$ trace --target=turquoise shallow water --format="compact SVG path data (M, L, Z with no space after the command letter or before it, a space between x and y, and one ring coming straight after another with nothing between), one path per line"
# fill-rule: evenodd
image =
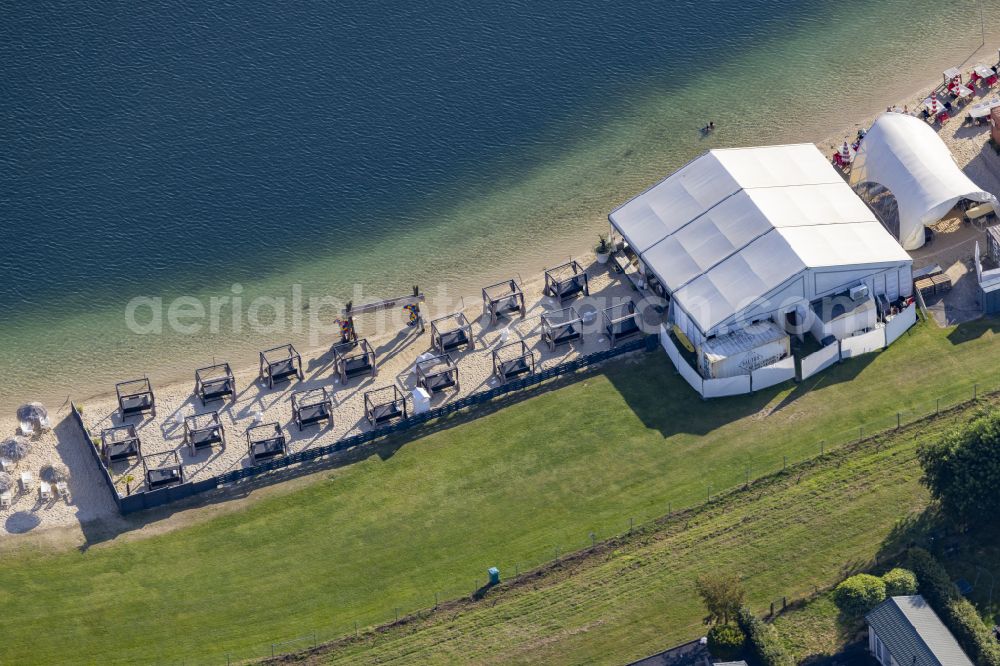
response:
M291 297L294 283L306 294L349 299L359 284L365 296L395 295L418 281L429 293L474 294L485 280L534 274L542 263L586 250L612 207L709 147L815 139L880 109L962 60L980 44L978 4L891 1L879 3L767 2L744 2L446 4L419 2L400 7L357 3L183 5L157 1L130 6L102 2L26 4L8 11L0 29L0 234L0 370L6 378L0 408L35 397L54 400L106 390L117 380L146 372L157 382L190 375L193 367L226 357L239 366L255 363L255 349L287 341L309 346L308 323L233 330L230 306L222 306L218 330L140 335L126 327L126 306L133 297L192 297L207 307L212 296ZM721 128L706 140L696 130L710 118ZM1000 3L985 3L987 22Z

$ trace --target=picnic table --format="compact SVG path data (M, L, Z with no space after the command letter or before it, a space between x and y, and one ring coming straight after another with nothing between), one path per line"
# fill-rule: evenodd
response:
M974 105L970 106L968 112L970 117L975 120L979 120L988 116L993 108L1000 107L1000 96L996 96L982 101Z
M995 76L995 72L989 67L985 65L977 65L973 70L980 78L985 79Z

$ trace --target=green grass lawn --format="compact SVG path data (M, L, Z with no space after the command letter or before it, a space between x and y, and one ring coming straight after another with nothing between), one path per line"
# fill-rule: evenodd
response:
M797 663L810 659L818 659L839 654L850 644L857 641L864 627L863 620L848 621L842 618L830 592L826 592L810 600L801 606L779 616L773 623L779 636L789 653L795 658Z
M702 403L658 352L618 363L569 385L408 443L386 443L364 461L328 473L304 489L256 502L244 509L181 530L148 538L101 543L83 551L51 553L36 549L3 553L0 569L0 607L4 614L0 663L40 663L178 661L219 663L228 651L240 656L269 654L269 643L319 631L322 637L390 620L398 606L403 613L432 605L435 592L443 599L469 593L494 563L507 572L551 559L557 548L563 553L627 528L630 517L639 522L704 500L709 484L716 492L743 482L748 465L754 477L816 454L821 438L833 442L853 437L859 424L894 426L896 409L910 417L933 410L936 396L952 402L971 394L971 383L993 388L998 381L993 324L980 322L947 332L921 325L885 352L842 364L798 387L780 387L751 396ZM662 621L636 615L629 626L631 653L693 635L691 600L674 603L668 587L649 596L649 611L685 619L664 635ZM838 564L836 548L809 569L789 568L767 578L767 587L794 590ZM803 563L821 544L805 539L787 548L777 542L747 553L776 562ZM800 513L780 528L790 537L808 536L810 523ZM837 503L811 505L816 517L856 511ZM592 630L580 633L576 657L588 653L586 636L606 631L599 618ZM868 509L894 515L906 510L906 496L900 505L872 505ZM734 525L730 545L743 541L742 529ZM921 498L914 479L907 476L912 498ZM608 583L609 599L625 593ZM698 539L684 546L697 553Z
M471 663L622 664L704 634L704 610L693 587L698 575L721 570L742 575L751 607L761 612L786 595L791 601L833 584L855 570L869 567L876 555L895 541L897 527L925 510L930 498L920 484L916 448L966 417L965 413L952 413L865 444L854 451L840 451L726 496L696 512L647 529L607 551L553 570L547 576L499 590L482 601L440 611L405 625L349 642L313 659L316 663ZM818 602L811 612L796 612L794 630L784 626L790 645L799 657L821 654L844 644L836 625Z

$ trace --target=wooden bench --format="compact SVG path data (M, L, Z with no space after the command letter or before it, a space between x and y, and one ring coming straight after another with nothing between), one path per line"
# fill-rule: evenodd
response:
M922 295L926 297L934 293L935 289L935 286L932 278L929 277L920 279L915 282L915 287Z
M935 293L949 291L952 287L952 279L946 274L942 273L929 278L933 284Z

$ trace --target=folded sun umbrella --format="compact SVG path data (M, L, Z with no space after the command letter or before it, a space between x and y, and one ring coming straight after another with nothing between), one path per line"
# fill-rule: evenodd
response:
M34 428L45 429L49 427L49 419L46 408L40 402L31 402L18 408L16 414L21 426L22 431L26 433L33 432Z
M57 483L63 481L67 481L69 477L69 471L67 467L60 463L58 463L43 466L40 471L40 476L42 480L51 483Z
M3 441L0 445L0 455L10 460L16 461L20 461L30 453L31 447L29 441L26 437L16 435Z

